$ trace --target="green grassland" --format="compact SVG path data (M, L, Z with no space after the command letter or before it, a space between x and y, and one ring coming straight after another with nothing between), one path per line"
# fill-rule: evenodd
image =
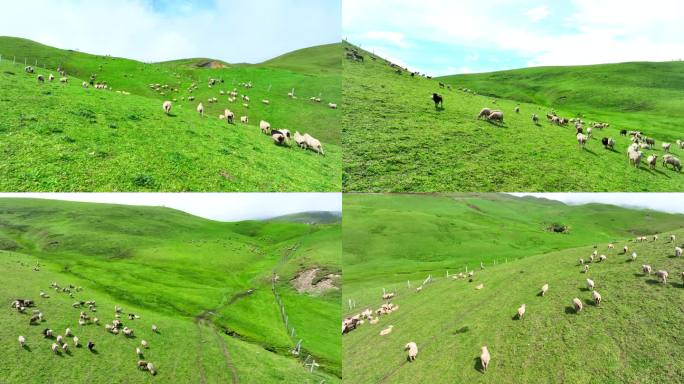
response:
M0 190L29 191L339 191L341 180L340 111L327 108L327 102L339 103L341 98L341 64L334 65L329 62L339 57L340 45L336 44L309 48L256 65L224 63L208 59L189 59L151 64L125 59L57 49L23 39L0 37L0 109L3 114L0 120L0 149L4 159L0 164ZM258 129L260 119L269 121L273 127L309 133L321 141L326 154L322 156L294 147L278 147ZM36 76L52 73L59 78L56 68L62 65L70 79L67 85L56 82L37 83ZM240 116L249 116L249 124L229 125L218 117L225 109L233 110L238 121ZM105 81L114 91L80 87L92 74L98 75L96 81ZM246 108L240 98L234 103L229 103L227 93L235 89L251 98ZM164 100L175 100L169 117L164 114L161 106ZM32 65L39 62L34 74L24 73L24 57ZM150 89L149 84L165 84L179 91ZM195 110L200 101L205 105L205 117L201 118ZM208 88L210 77L224 81ZM308 99L319 95L324 102L318 104ZM294 87L296 100L286 96ZM254 87L247 89L239 84L251 82ZM199 86L192 93L188 91L193 82ZM217 104L207 102L212 97L218 98ZM307 63L307 53L316 59ZM267 105L262 103L263 98L271 102Z
M343 337L344 378L350 382L402 383L417 382L445 383L464 382L518 383L522 382L571 383L684 383L684 365L679 357L684 351L680 324L684 307L683 259L674 257L674 244L665 239L669 234L684 236L684 217L645 210L633 210L604 205L569 206L545 200L486 194L474 195L346 195L344 201L343 246L344 282L343 316L380 307L383 288L397 293L392 302L400 307L397 311L380 317L378 325L365 324ZM588 259L594 247L609 258L604 262L591 264L588 275L582 274L578 258ZM670 272L670 279L666 285L641 272L641 263ZM487 345L493 359L486 373L479 371L480 346ZM600 306L594 306L584 280L589 276L604 299ZM416 362L407 362L403 346L410 341L416 342L419 350ZM446 273L466 272L475 269L474 280L446 278ZM562 224L569 227L567 234L548 231L549 224ZM661 234L658 241L634 242L635 236ZM576 315L570 301L578 296L586 307ZM624 244L639 255L634 263L620 250ZM513 319L520 304L528 306L524 321ZM419 292L414 290L431 273L434 279ZM393 324L393 330L388 336L379 336L379 331ZM538 295L542 284L550 284L545 298ZM357 305L352 311L345 305L351 298ZM606 249L610 241L615 241L616 250Z
M91 379L103 381L112 374L115 382L144 380L136 370L134 347L125 348L125 338L107 334L102 326L113 319L113 305L121 305L126 313L140 313L143 319L125 323L139 333L138 339L147 338L163 343L158 349L151 347L149 359L159 363L158 379L188 382L339 382L341 373L340 340L337 331L340 295L339 290L318 295L300 294L291 288L290 280L300 271L316 267L340 273L340 224L311 225L288 222L213 222L170 209L23 199L0 199L0 245L4 275L11 276L0 292L8 306L2 313L4 327L0 337L6 345L17 345L0 366L0 374L17 382L24 382L39 373L58 381ZM93 338L101 349L96 361L86 351L74 350L73 355L81 362L66 370L51 363L49 344L39 335L43 328L63 329L69 325L81 339ZM294 344L283 322L271 288L274 271L280 276L276 286L302 345L302 356L312 355L321 366L313 375L290 352ZM28 317L8 308L14 297L34 298L47 319L41 326L28 326ZM87 300L96 299L101 326L77 327L78 311L70 306L74 300ZM47 289L52 281L85 287L74 299ZM18 348L17 336L25 333L31 349L30 354ZM159 336L149 332L151 324L157 324L162 331ZM48 300L37 297L41 289L51 294ZM16 359L21 360L23 369L17 370ZM52 369L61 371L55 376L49 376ZM87 373L77 369L89 365Z
M364 63L344 59L343 66L345 113L342 117L344 157L343 190L364 192L525 191L680 191L684 185L682 175L659 164L663 154L660 143L684 139L684 115L680 106L684 101L684 62L650 63L630 63L576 67L532 68L486 74L453 76L436 79L409 76L404 70L400 75L384 59L365 53ZM658 166L653 171L644 166L637 170L629 165L626 154L630 139L619 135L621 129L641 131L657 140L654 150L644 150L644 159L651 154L659 155ZM546 122L545 114L552 111L566 118L581 117L588 127L590 122L609 122L611 127L601 130L595 129L584 151L579 149L573 125L559 127ZM483 107L503 110L504 124L495 124L475 118ZM436 110L430 97L434 91L444 96L444 110ZM600 141L603 136L616 139L615 150L605 150ZM681 160L684 151L677 148L670 151ZM540 116L537 126L531 120L532 112ZM449 84L453 89L440 88L439 81ZM520 113L513 112L516 106L520 106Z

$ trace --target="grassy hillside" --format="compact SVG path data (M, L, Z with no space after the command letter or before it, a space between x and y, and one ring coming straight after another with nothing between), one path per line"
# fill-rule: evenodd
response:
M0 97L0 107L5 113L0 123L1 147L6 159L0 165L3 176L0 189L16 191L289 191L326 191L339 190L341 174L340 125L340 110L329 109L326 102L340 102L341 82L339 71L315 72L295 71L264 65L221 65L216 68L197 66L207 60L196 59L150 64L125 59L60 50L23 39L0 37L0 85L5 91ZM258 126L261 119L271 122L272 127L308 132L321 140L327 156L317 156L314 152L275 146L269 137L260 133ZM36 79L38 74L59 76L56 69L60 64L71 78L67 86L58 82L39 84ZM225 109L233 110L238 121L241 116L249 116L249 124L228 125L217 117ZM92 75L97 74L96 81L106 81L113 90L83 89L80 84ZM228 92L234 90L251 98L246 108L240 98L234 103L228 102ZM39 68L31 75L23 72L25 56L31 65L38 61ZM174 100L170 117L164 114L161 107L163 100ZM305 51L324 56L331 49L325 46L309 48ZM199 101L205 105L205 117L201 118L195 111ZM210 88L207 80L211 78L224 81ZM149 84L168 85L168 89L153 90ZM325 101L317 104L307 98L319 95ZM298 98L293 100L286 95L293 87ZM248 81L254 85L249 89L239 85ZM207 102L212 97L218 98L217 104ZM194 82L198 87L193 92L188 91ZM301 63L295 59L282 62ZM267 105L262 103L263 98L271 102Z
M171 209L20 199L0 199L0 244L10 266L21 260L21 264L15 268L24 285L5 284L3 296L8 303L12 297L26 296L38 301L38 293L54 281L84 286L82 301L94 296L108 303L97 314L106 322L110 321L110 309L114 303L143 313L144 325L130 324L136 330L149 329L148 317L172 324L163 326L172 334L188 330L197 337L168 338L164 364L168 370L166 374L179 380L197 381L198 375L206 378L206 382L218 382L226 373L226 364L234 366L241 382L296 380L303 379L319 382L322 378L334 382L339 380L341 365L337 320L339 316L339 290L316 295L299 294L291 288L290 278L301 271L316 268L340 271L339 253L340 225L308 225L295 223L253 222L221 223L202 219ZM304 375L305 368L290 353L295 341L285 327L272 288L272 276L275 271L281 276L276 285L297 336L302 339L302 358L310 354L321 364L318 373ZM26 332L31 339L37 339L40 327L25 327L29 320L7 309L3 323L12 320L12 331L0 333L3 341L15 343L18 331ZM199 344L214 343L221 354L191 354L176 372L171 370L173 354L188 353L185 344L190 340ZM46 325L55 328L76 327L75 319L66 317L72 299L66 297L63 303L50 308L60 316L59 321L46 314ZM107 372L104 359L92 368L98 376ZM101 326L87 334L100 339L108 336ZM116 377L136 377L135 366ZM0 371L16 370L15 365L1 365ZM67 371L65 377L78 378L76 371ZM41 339L36 348L49 350ZM253 359L254 352L263 357L263 362ZM283 268L283 255L292 266ZM41 265L40 271L31 270L37 262ZM294 254L289 250L294 248L302 250Z
M684 263L673 255L674 244L666 240L666 235L684 236L682 216L598 205L570 207L555 203L497 195L463 196L376 196L345 195L344 242L345 287L343 302L355 300L356 309L342 308L345 315L380 307L383 289L397 292L393 303L399 306L398 311L380 317L379 324L364 324L343 337L344 379L353 382L401 383L416 382L449 383L453 382L514 383L524 382L631 383L683 382L684 365L678 357L684 352L678 322L683 311L684 285L681 279ZM671 280L665 285L641 273L641 263L669 271ZM588 258L595 246L609 258L604 262L591 264L588 275L583 274L577 259ZM568 234L546 232L544 218L555 217L571 226ZM589 276L604 299L600 306L594 306L584 280ZM480 346L487 345L492 357L487 373L479 372ZM410 341L416 342L419 350L417 361L407 362L403 346ZM475 273L473 280L445 278L447 272L464 272L467 264ZM650 235L659 231L660 240L635 243L634 235ZM414 220L411 226L402 227L392 220L401 214ZM618 250L625 244L638 254L635 262ZM576 315L570 301L578 296L586 307ZM524 321L513 319L520 304L527 304ZM430 272L435 278L418 293L415 289ZM542 284L550 284L546 297L537 296ZM391 334L379 337L379 331L393 325ZM365 242L368 252L363 254L354 246ZM607 250L607 241L616 241L617 250ZM482 259L486 269L478 268Z
M400 75L384 60L367 53L364 63L344 59L343 65L345 113L343 117L344 174L343 185L345 191L439 192L447 191L679 191L683 184L682 174L661 166L661 143L684 139L684 133L678 128L684 121L678 106L684 97L684 89L681 85L680 63L633 64L553 69L533 69L439 79L412 77L404 70ZM651 154L659 155L658 166L653 171L644 166L638 170L629 165L625 152L631 140L618 134L621 129L642 131L657 141L654 150L644 150L644 159ZM579 150L573 125L559 127L546 122L544 115L553 110L560 116L569 118L580 116L587 123L601 121L611 123L610 127L601 131L596 129L585 150ZM504 124L494 124L475 118L483 107L503 110ZM444 96L444 110L436 110L430 97L434 91ZM615 151L604 149L600 139L605 136L616 139ZM532 112L540 116L541 122L536 126L530 119ZM672 149L672 153L681 159L684 153L681 149ZM439 80L453 88L440 88ZM520 113L513 112L516 106L520 106ZM614 86L624 81L623 87Z
M305 212L286 215L280 216L270 219L272 221L276 221L295 222L313 224L325 224L336 223L341 221L341 212L317 211L311 212Z

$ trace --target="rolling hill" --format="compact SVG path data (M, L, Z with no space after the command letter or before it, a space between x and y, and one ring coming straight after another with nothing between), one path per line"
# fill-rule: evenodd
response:
M74 382L88 378L97 381L147 381L146 376L136 370L134 347L141 339L150 340L151 348L143 354L158 367L158 379L185 382L339 382L341 378L340 340L337 331L339 307L340 224L318 225L269 221L215 222L165 208L6 198L0 200L0 262L8 277L0 292L7 306L0 315L3 326L0 337L6 345L14 345L19 334L27 338L28 351L11 347L0 366L0 375L11 382L46 381ZM69 326L82 341L94 339L99 353L93 356L85 348L72 350L71 354L54 357L40 332L47 327L60 331ZM136 332L137 340L106 334L104 324L114 319L113 305L123 306L125 314L138 313L142 319L123 322ZM42 324L31 326L26 315L9 308L9 303L17 297L32 298L46 317ZM97 301L97 312L88 314L101 318L100 325L77 326L79 310L71 307L73 301ZM317 276L315 282L328 281L329 289L302 292L295 279L310 271ZM84 287L73 298L49 288L52 282ZM312 375L304 365L305 359L314 359L319 365ZM299 357L290 353L299 340L303 340ZM152 323L159 326L160 334L149 332ZM39 298L39 291L49 292L50 298ZM16 369L15 361L20 361L23 369Z
M684 183L681 174L661 165L663 141L672 143L672 153L680 159L684 154L675 144L676 140L684 140L684 117L679 106L684 100L681 71L684 67L681 62L655 63L636 63L554 68L532 68L486 74L450 76L438 79L429 79L397 69L384 59L360 50L366 59L362 62L348 59L343 61L343 98L347 112L343 116L344 177L343 190L352 192L533 191L679 191ZM630 165L625 154L631 138L619 135L621 130L640 131L656 140L654 149L644 149L644 161L649 154L659 155L655 170L643 165L639 170ZM585 121L585 128L592 122L608 122L611 126L602 130L596 129L584 150L579 149L573 125L561 127L548 123L544 116L551 111L567 118L579 117ZM496 124L477 119L478 112L485 107L504 111L504 124ZM444 97L444 109L436 109L430 98L435 91ZM616 140L615 150L606 150L601 143L602 137L610 137ZM542 119L535 125L531 119L533 112ZM346 49L359 49L345 42Z
M341 63L336 67L329 62L340 55L329 56L339 45L313 47L261 64L230 64L211 59L188 59L159 63L144 63L133 60L58 49L20 38L0 37L0 87L4 90L0 98L3 117L0 121L0 147L5 159L0 165L0 190L23 191L339 191L341 176L340 111L327 108L327 102L339 103L341 96ZM259 131L259 120L269 121L272 127L310 133L322 142L326 156L295 148L279 147ZM233 111L238 122L241 116L248 116L250 123L229 125L217 118L225 109ZM83 88L80 83L90 80L91 75L96 75L95 82L106 82L110 90ZM228 102L228 92L235 90L251 99L248 103L239 98L234 103ZM57 70L60 66L66 70L70 83L60 85ZM164 100L174 100L170 116L163 114L161 106ZM51 72L58 78L53 82L39 83L36 79L40 73L46 78ZM24 61L36 67L34 74L24 73ZM199 101L205 105L204 119L195 111ZM315 56L316 62L306 63L306 55ZM321 104L310 100L313 96L322 98ZM209 79L216 79L217 83L210 87ZM286 96L294 89L296 98ZM240 84L252 83L252 89ZM217 103L208 102L215 96ZM317 68L318 62L326 68Z
M345 195L343 228L344 303L355 302L355 308L343 307L344 317L381 306L383 291L396 293L392 303L399 307L395 312L380 316L378 324L363 324L343 337L344 379L353 382L399 383L418 382L446 383L457 382L509 383L532 382L561 383L632 383L683 382L684 365L678 357L684 352L678 323L684 310L683 258L674 257L674 249L684 235L684 216L598 204L571 207L554 201L489 194L460 194L452 195ZM642 274L641 263L669 271L671 279L664 286L654 276ZM583 274L578 258L588 259L594 249L607 256L607 261L590 263L589 273ZM604 299L599 307L594 305L584 279L591 278ZM479 357L482 345L487 345L492 357L487 373L481 373ZM407 362L404 344L416 341L419 352L415 362ZM584 301L584 310L577 315L571 306L574 296ZM471 281L452 278L459 272L475 271ZM527 308L524 320L516 320L516 309L523 303ZM549 292L543 297L538 294L543 284L549 284ZM378 333L392 324L392 332L382 337ZM553 232L554 224L568 228L565 232ZM639 235L649 235L646 242L633 241ZM680 240L672 244L667 237L674 233ZM621 246L628 245L630 254L622 254ZM631 251L638 253L636 261L630 260ZM616 249L607 249L608 242L616 243ZM420 285L429 274L433 281ZM660 233L656 241L650 235Z

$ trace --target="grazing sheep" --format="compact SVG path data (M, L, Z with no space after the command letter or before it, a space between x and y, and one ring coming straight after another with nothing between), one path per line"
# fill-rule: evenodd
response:
M677 257L681 257L682 255L682 250L683 252L682 248L678 247L675 247L675 256Z
M516 106L514 110L517 114L518 112L519 114L520 110L519 106Z
M296 144L301 148L306 149L308 146L306 142L306 138L297 131L295 131L295 133L293 137Z
M163 108L164 112L168 115L170 112L172 106L172 102L170 101L165 101L163 104Z
M33 73L34 71L33 67L31 66L26 66L25 68L25 72L28 73Z
M586 279L588 289L591 290L593 290L595 285L594 281L590 279Z
M382 336L388 335L388 334L392 332L393 326L394 325L389 325L388 327L380 331L379 335Z
M25 344L25 337L20 335L18 338L18 341L21 347L23 348Z
M79 345L79 339L78 337L74 337L72 341L73 341L74 347L78 347Z
M624 246L623 249L623 254L626 254L627 253L629 249L628 246Z
M642 270L644 274L650 275L652 271L652 269L650 265L642 265Z
M87 346L87 348L91 351L93 351L95 346L94 342L93 342L89 340Z
M594 256L592 253L590 256L590 262L592 262L593 264L594 260Z
M261 120L259 126L263 134L269 134L271 130L271 124L263 120Z
M655 169L657 162L657 155L649 155L647 159L647 164L648 164L650 169Z
M536 113L533 113L531 117L532 120L534 124L538 124L539 119Z
M284 129L279 129L281 130L272 130L271 133L271 137L276 145L286 145L289 143L290 133L288 130Z
M582 265L584 265L585 262L583 258L580 258L579 260L579 264Z
M669 153L670 147L671 147L671 143L667 143L663 142L661 145L664 153Z
M548 283L546 284L544 284L541 289L541 295L542 297L545 296L546 292L548 291L549 287Z
M50 74L48 77L48 78L50 82L54 81L55 77L53 74Z
M490 121L497 121L501 123L503 123L504 119L504 115L502 111L494 110L496 111L492 111L487 117L487 120Z
M432 98L433 101L436 109L443 108L443 97L440 95L436 93L433 93Z
M59 346L55 343L54 342L51 346L51 348L52 352L56 354L59 353Z
M319 140L316 139L311 136L307 133L303 135L303 136L306 146L314 151L318 154L325 155L324 151L323 153L322 145Z
M44 76L42 75L38 75L37 77L37 81L41 83L44 83L45 81Z
M143 360L139 360L137 363L138 368L141 370L147 370L148 363L147 362Z
M328 107L332 109L337 109L337 104L335 103L330 103L329 102Z
M417 346L415 342L410 342L405 345L404 350L408 352L407 357L408 361L413 361L415 360L417 356L418 350Z
M156 371L154 365L152 363L148 363L147 365L147 369L153 376L156 375Z
M490 354L486 346L482 346L481 349L480 361L483 373L484 372L486 372L488 366L491 358Z
M576 313L578 313L582 311L583 307L583 305L580 299L578 298L574 298L572 301L574 309L575 309Z
M602 298L600 294L596 291L593 291L592 293L592 297L594 301L597 306L600 305Z
M202 103L200 102L196 109L199 114L203 117L204 115L204 107Z
M223 116L224 116L228 123L233 124L234 122L234 113L231 111L227 109L225 109Z
M56 342L61 345L63 342L63 337L60 335L58 335L56 339Z
M129 337L133 336L133 330L127 327L124 327L123 332L125 336Z
M68 344L64 343L62 346L62 349L65 353L68 352Z
M146 349L149 348L149 345L147 341L146 340L142 340L141 342L141 346Z
M605 149L611 148L609 149L614 149L615 144L615 140L611 138L605 137L602 138L602 143Z
M491 109L487 108L482 108L477 117L478 119L483 118L488 118L488 117L491 113L492 112Z
M270 104L270 101L266 99L263 99L262 102L263 104L268 105Z
M142 352L140 348L138 347L136 347L136 355L141 356L142 356Z
M88 88L88 86L89 86L87 82L83 81L82 84L82 88Z
M60 83L64 83L64 84L68 83L68 78L66 77L61 77L60 79Z
M158 333L158 327L155 325L153 325L151 326L152 332L157 333Z
M682 167L681 163L679 159L671 155L668 154L663 156L662 164L666 169L668 164L672 165L674 170L681 171Z
M639 168L643 152L639 151L630 151L632 150L628 151L628 154L630 165L634 165L635 168Z
M631 256L631 260L634 261L635 261L637 257L637 253L635 252L633 252Z
M587 139L587 138L588 137L581 133L577 133L576 137L578 144L581 149L585 148Z
M247 124L249 120L248 121L248 116L241 116L240 118L240 122L244 124Z
M670 236L670 242L675 242L676 238L677 237L673 234L671 235Z
M667 271L663 270L660 270L656 272L656 276L660 279L663 284L666 284L668 276L669 276Z
M606 260L608 258L604 255L600 255L599 258L599 262L602 262Z
M524 316L526 310L526 306L527 305L523 304L517 309L517 315L519 320L522 320Z

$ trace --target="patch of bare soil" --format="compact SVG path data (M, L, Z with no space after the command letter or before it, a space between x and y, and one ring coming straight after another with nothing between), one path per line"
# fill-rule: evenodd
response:
M332 290L339 290L338 283L340 275L334 274L327 274L319 277L320 268L311 269L299 272L295 278L291 280L291 283L298 293L322 294Z

